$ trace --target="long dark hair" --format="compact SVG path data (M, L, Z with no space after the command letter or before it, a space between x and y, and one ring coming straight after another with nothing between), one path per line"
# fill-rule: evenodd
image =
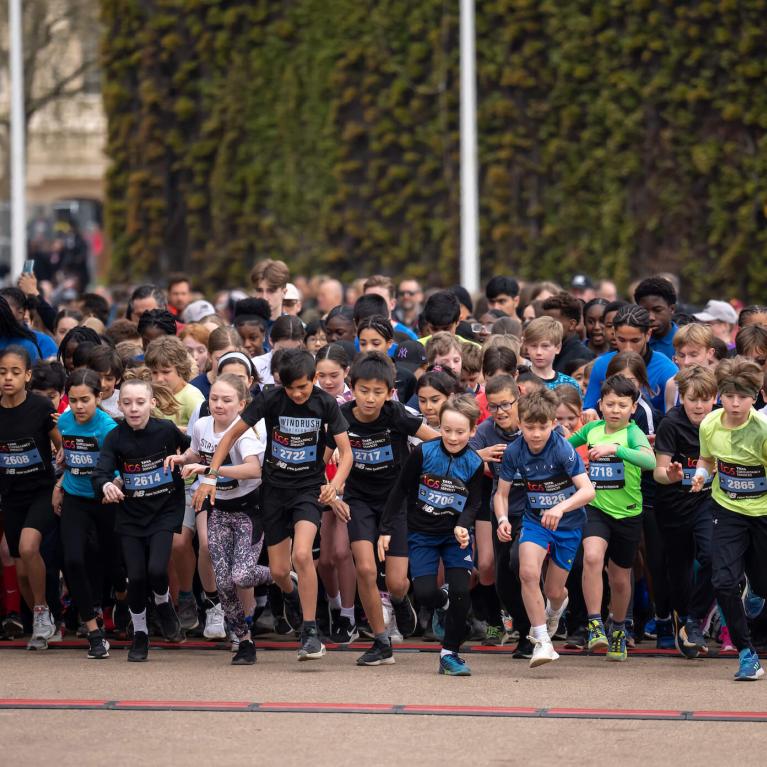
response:
M41 359L42 355L36 337L31 330L18 321L5 297L0 296L0 336L8 337L12 339L19 338L30 341L34 344Z

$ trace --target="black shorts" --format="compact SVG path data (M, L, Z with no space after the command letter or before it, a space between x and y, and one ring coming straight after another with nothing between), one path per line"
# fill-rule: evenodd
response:
M29 498L22 502L3 499L1 506L2 512L3 524L11 557L19 558L19 545L21 533L24 528L32 528L40 532L43 538L48 531L54 527L56 520L52 505L52 497L53 485L43 487Z
M358 498L345 498L350 509L351 517L347 526L350 543L358 541L369 541L375 548L379 533L379 524L383 511L383 507L377 508L366 501ZM403 515L402 521L392 533L388 551L389 556L408 557L408 549L406 519Z
M271 486L267 487L262 485L261 502L261 509L266 547L276 545L293 535L294 526L299 521L307 521L319 527L323 508L317 500L320 490L319 486L312 488L289 489Z
M642 515L617 519L592 506L587 506L587 520L583 533L583 539L590 537L599 537L607 541L608 545L606 554L606 558L612 561L616 566L624 568L632 568L642 535Z
M492 511L491 503L493 494L493 479L487 476L483 476L482 481L482 492L480 505L474 521L490 522Z

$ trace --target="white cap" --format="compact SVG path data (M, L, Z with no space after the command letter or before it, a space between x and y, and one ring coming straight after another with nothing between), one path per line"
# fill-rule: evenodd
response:
M181 318L184 323L193 323L197 322L202 318L209 315L216 314L215 309L211 303L205 300L197 300L190 303L183 312Z
M738 315L734 308L727 302L716 300L709 300L702 312L694 314L695 318L703 322L716 322L714 321L724 322L734 326L738 321Z
M293 283L287 283L283 300L290 301L301 301L302 299L301 293Z

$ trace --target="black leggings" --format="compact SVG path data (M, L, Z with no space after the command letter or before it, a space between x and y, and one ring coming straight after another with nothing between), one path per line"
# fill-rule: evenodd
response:
M506 610L512 617L514 629L518 631L521 639L527 636L530 632L530 623L521 594L521 583L519 577L519 538L522 522L521 518L512 519L512 541L504 543L497 539L497 525L493 514L493 540L496 570L495 586L501 603Z
M99 572L108 572L113 589L117 592L124 592L126 585L117 536L114 532L115 506L111 504L106 505L96 500L64 493L60 529L64 555L64 569L71 594L77 606L81 620L88 621L94 619L94 589L88 574L86 555L90 530L94 527L98 543L99 552L103 568L95 568ZM98 599L101 595L101 584L96 584Z
M449 605L445 621L445 636L442 644L444 649L457 653L466 635L466 624L471 600L469 593L470 571L463 568L445 568L445 580L449 587ZM444 593L437 585L437 575L419 576L413 580L414 595L419 605L432 609L443 607L445 602Z
M131 612L138 614L145 610L148 584L156 594L165 594L168 589L168 569L172 547L173 531L161 530L147 536L138 537L122 535L121 540L128 578L128 601Z
M655 607L655 613L658 618L665 619L671 614L671 603L666 546L659 527L654 507L646 505L643 510L642 518L645 546L646 565L651 579L652 596Z

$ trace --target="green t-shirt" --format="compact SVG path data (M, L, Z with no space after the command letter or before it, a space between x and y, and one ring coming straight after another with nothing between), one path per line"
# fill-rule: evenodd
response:
M731 429L722 425L724 409L717 409L707 415L699 427L700 447L700 456L716 460L716 474L712 487L712 495L715 501L726 509L748 516L767 516L767 480L765 468L767 464L767 419L752 409L746 422L740 427Z
M641 468L616 456L608 456L597 461L589 460L589 477L595 487L596 495L592 505L614 518L619 519L637 516L642 513ZM638 426L632 422L619 431L606 434L604 421L594 421L587 424L569 438L570 443L575 447L587 445L589 449L597 445L608 443L616 444L632 449L650 448L647 438Z

